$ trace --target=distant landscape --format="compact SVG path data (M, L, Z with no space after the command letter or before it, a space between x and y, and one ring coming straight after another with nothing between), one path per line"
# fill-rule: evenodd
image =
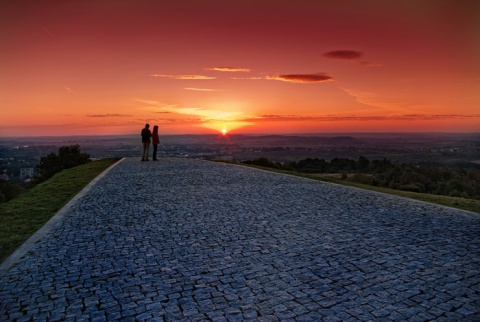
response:
M160 136L161 141L159 149L160 156L168 157L188 157L210 159L226 159L242 161L255 158L264 157L276 162L298 161L307 158L318 158L328 160L335 158L345 158L356 159L361 156L372 160L385 158L395 162L407 162L415 164L433 163L446 166L475 162L480 163L480 133L356 133L352 134L314 134L280 135L166 135ZM89 153L92 158L121 157L141 157L140 135L125 135L123 136L83 136L61 137L36 137L0 138L0 169L12 169L13 165L33 166L44 156L51 152L56 152L60 146L79 144L83 152Z
M430 184L425 181L433 175L455 178L458 188L448 188L456 192L450 196L473 197L479 189L480 155L480 133L347 133L341 134L256 135L162 135L159 150L160 157L194 158L245 163L265 162L276 167L311 173L325 173L332 172L343 175L343 179L352 178L352 174L356 174L354 179L368 183L375 183L371 176L376 172L383 186L398 189L429 193L447 189L434 187L428 190ZM20 184L33 178L39 160L50 153L55 152L62 146L79 145L82 152L88 153L93 160L116 157L138 157L140 161L141 147L139 134L118 136L32 137L0 138L0 167L1 181ZM378 174L380 161L391 165L388 171L395 174ZM408 164L409 172L400 173L398 165ZM404 183L393 183L393 176L405 178ZM358 162L363 163L367 162L371 167L357 166ZM468 187L460 187L465 184L468 177ZM362 172L368 173L368 176L360 176ZM412 168L416 174L412 174Z

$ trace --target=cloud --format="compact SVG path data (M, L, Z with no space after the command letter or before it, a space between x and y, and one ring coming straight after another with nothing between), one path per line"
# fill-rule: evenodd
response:
M250 117L243 120L242 121L248 122L252 122L256 123L261 122L279 122L300 121L305 121L314 120L318 117L305 116L291 115L277 115L269 114L267 115L262 115Z
M347 50L337 50L333 51L327 52L323 54L325 57L336 59L344 59L348 60L359 59L363 56L363 52L359 51Z
M266 79L266 77L254 76L252 77L232 77L229 79L238 80L262 80Z
M161 106L165 105L157 101L151 100L140 99L136 98L131 98L135 101L148 105L154 106L158 106L163 105Z
M88 114L85 116L90 117L94 117L98 118L107 117L130 117L133 115L121 114Z
M465 119L480 118L480 114L407 114L403 115L393 116L396 118L394 119L405 120L435 120L456 119Z
M265 77L265 79L270 80L275 80L296 83L316 83L329 81L333 81L333 78L327 75L320 73L316 74L297 74L275 75L269 75Z
M288 122L300 122L304 121L327 122L350 121L416 121L420 120L425 121L445 120L458 119L465 119L480 118L480 114L408 114L386 115L372 115L368 116L350 115L336 115L314 116L284 115L268 115L253 116L240 121L253 123Z
M335 80L331 77L322 73L317 73L313 74L294 74L272 75L263 76L243 77L231 77L231 79L242 80L275 80L294 83L316 83L328 81L332 81ZM151 74L150 77L159 77L183 80L207 80L216 79L216 77L201 75L168 74ZM226 72L249 72L250 69L230 67L207 67L206 70L210 70ZM186 90L201 91L216 91L215 89L189 87L184 89Z
M219 91L215 89L203 88L194 88L188 87L183 89L186 89L184 90L199 91L208 91L206 92Z
M238 112L224 111L217 110L207 109L199 107L190 107L186 106L170 105L166 104L156 101L140 99L133 99L136 101L148 105L149 109L154 109L153 113L175 113L177 114L194 116L202 118L203 120L216 119L225 119L233 117L242 113Z
M355 98L357 102L366 105L384 109L402 111L409 108L408 104L404 103L402 98L398 98L393 95L383 94L355 89L349 88L339 88L349 95Z
M65 85L63 85L64 90L69 93L74 94L75 94L75 93L72 88L69 87Z
M205 70L217 71L226 72L250 72L250 69L246 68L228 67L206 67Z
M155 123L159 125L170 125L175 124L173 125L192 124L201 124L203 123L202 119L198 118L180 118L182 119L176 118L161 118L153 120L152 119L151 123Z
M205 80L216 79L216 77L212 77L203 75L185 75L167 74L152 74L149 76L154 77L159 77L176 79L181 80Z
M384 65L377 63L373 63L368 61L362 60L359 59L363 57L364 53L360 51L348 50L334 50L336 51L332 51L324 53L323 56L334 59L347 60L354 61L361 65L367 66L370 67L381 67Z

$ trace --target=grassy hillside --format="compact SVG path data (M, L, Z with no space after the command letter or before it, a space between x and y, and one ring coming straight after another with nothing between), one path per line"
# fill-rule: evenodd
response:
M0 263L4 260L34 233L45 224L48 220L89 183L96 177L111 165L119 160L115 158L110 158L92 162L65 170L55 175L48 180L38 185L16 198L6 203L0 204Z

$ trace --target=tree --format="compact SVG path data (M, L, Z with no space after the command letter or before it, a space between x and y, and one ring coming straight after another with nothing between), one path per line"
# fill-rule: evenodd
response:
M42 182L48 179L54 175L54 174L66 169L90 162L90 155L86 153L81 153L79 145L72 145L70 146L63 146L59 148L58 155L52 152L45 157L42 157L37 165L37 174L35 180L37 183Z
M323 159L314 158L314 159L310 158L306 158L308 159L301 160L298 162L297 167L297 171L301 172L310 173L321 173L325 172L328 166L328 163Z
M62 170L77 166L83 164L90 162L90 155L86 153L81 153L79 145L72 145L70 146L63 146L59 148L59 159Z
M46 156L41 158L39 163L36 165L37 172L34 179L38 183L45 181L56 173L61 171L62 169L60 165L59 157L53 152Z
M369 164L370 166L370 161L366 158L364 156L360 156L357 161L357 169L361 171L365 171L368 170Z

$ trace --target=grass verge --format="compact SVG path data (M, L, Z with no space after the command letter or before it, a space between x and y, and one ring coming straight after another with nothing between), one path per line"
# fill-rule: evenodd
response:
M250 167L264 170L272 172L280 173L327 182L348 186L399 196L407 198L441 205L464 210L480 213L480 200L429 194L404 191L373 186L341 180L336 179L329 177L322 176L318 174L309 174L265 167L240 163L232 163L237 165ZM222 163L226 161L218 161ZM225 162L229 164L233 162Z
M0 204L0 262L2 262L40 228L58 211L96 177L110 166L119 160L118 158L107 158L65 170L56 174L48 180L34 187L18 197L6 203Z

